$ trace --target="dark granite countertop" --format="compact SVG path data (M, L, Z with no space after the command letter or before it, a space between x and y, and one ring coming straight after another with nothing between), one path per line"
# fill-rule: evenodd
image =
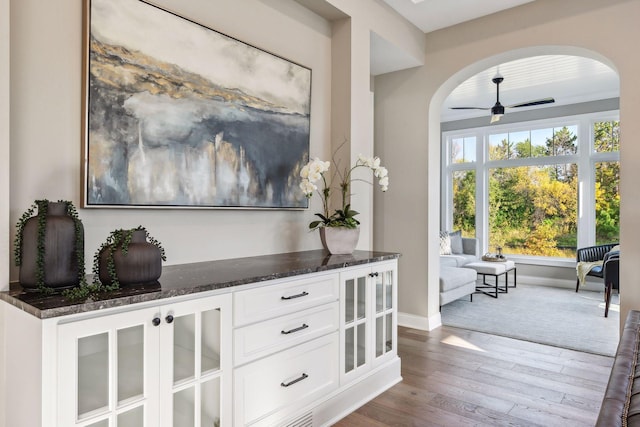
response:
M201 292L226 288L276 279L395 259L399 257L398 253L357 251L350 255L332 255L322 250L307 251L230 259L168 266L163 268L162 275L157 283L144 285L128 285L117 291L111 292L99 299L80 302L72 302L59 295L44 296L38 293L28 293L20 289L0 292L0 299L42 319L127 305Z

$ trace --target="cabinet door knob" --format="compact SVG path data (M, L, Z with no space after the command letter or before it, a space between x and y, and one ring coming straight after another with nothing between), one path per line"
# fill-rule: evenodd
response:
M173 315L170 314L165 317L166 322L170 324L171 323L175 320L174 319Z
M157 326L156 327L160 325L161 321L162 320L158 317L154 317L156 318L153 318L152 322L153 326Z
M303 373L300 377L287 383L282 382L281 385L283 387L288 387L294 384L307 378L308 378L308 375L305 373Z
M282 296L281 299L284 300L288 300L297 298L302 297L309 295L309 293L305 291L302 292L302 293L290 296Z

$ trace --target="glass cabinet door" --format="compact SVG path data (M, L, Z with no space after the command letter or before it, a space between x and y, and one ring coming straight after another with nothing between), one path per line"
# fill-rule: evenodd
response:
M388 354L395 354L396 327L395 310L395 301L396 295L394 269L382 269L373 274L373 278L375 282L375 347L374 361Z
M59 364L61 373L59 382L60 406L60 425L100 427L140 427L157 425L157 375L153 375L157 368L158 332L152 321L154 310L142 310L80 321L60 326L60 343Z
M96 317L87 316L59 326L58 371L57 393L58 397L58 425L68 427L190 427L231 425L231 345L231 294L224 294L155 307Z
M341 289L341 325L340 329L342 350L341 371L341 383L346 383L363 374L373 367L385 362L396 356L397 350L397 315L396 263L382 263L340 273Z
M226 333L230 334L230 323L225 323L230 316L228 306L212 304L212 299L206 299L178 304L167 311L164 315L168 328L162 332L161 342L170 342L170 350L161 362L161 371L167 373L167 389L171 391L170 400L166 402L163 419L172 421L166 425L185 427L216 426L223 425L224 418L222 401L230 398L230 392L225 395L222 389L225 383L223 377L225 361L221 355L225 345ZM230 351L229 347L223 351Z
M368 314L367 305L369 289L367 285L369 270L359 270L354 272L344 274L342 278L342 291L344 294L342 299L344 302L341 318L343 339L343 347L342 374L351 375L357 375L356 372L366 364L368 348L367 342L368 328L367 320Z

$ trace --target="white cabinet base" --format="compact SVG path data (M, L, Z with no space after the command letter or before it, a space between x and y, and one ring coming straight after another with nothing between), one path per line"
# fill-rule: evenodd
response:
M401 372L401 362L399 356L371 371L347 387L327 396L325 400L316 402L313 406L301 411L289 420L277 425L285 427L311 426L318 427L330 426L359 408L393 386L402 381Z

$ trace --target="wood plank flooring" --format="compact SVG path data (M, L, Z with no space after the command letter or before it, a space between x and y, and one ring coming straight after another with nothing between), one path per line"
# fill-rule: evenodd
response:
M401 358L403 381L337 423L338 427L415 426L554 426L571 427L594 426L614 358L585 353L487 334L444 326L430 332L399 327L398 335L398 351Z

